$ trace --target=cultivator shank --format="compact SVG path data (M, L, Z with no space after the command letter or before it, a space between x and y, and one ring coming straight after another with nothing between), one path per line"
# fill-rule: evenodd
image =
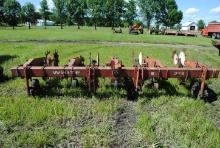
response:
M163 79L176 78L183 80L194 79L198 79L201 84L200 91L198 95L202 96L204 90L205 84L205 80L212 78L218 78L219 71L215 69L206 67L196 62L185 61L184 65L180 67L173 67L169 68L160 63L159 61L149 57L143 59L141 53L138 58L133 67L125 67L122 63L118 58L112 58L110 62L104 66L99 66L99 56L97 56L96 60L92 60L90 55L90 64L85 66L84 62L84 58L82 56L71 59L67 65L63 66L58 66L57 59L58 56L47 56L44 58L31 59L26 63L22 65L12 68L11 70L14 77L18 77L25 78L27 87L27 91L30 96L39 86L39 81L34 80L35 82L30 87L29 81L33 78L41 77L44 78L70 78L75 80L80 77L84 78L87 87L89 91L95 92L99 85L99 78L110 78L115 87L118 87L119 84L125 84L123 85L126 89L129 97L134 99L143 85L146 80L153 80L156 82ZM57 66L51 66L49 65L56 65Z

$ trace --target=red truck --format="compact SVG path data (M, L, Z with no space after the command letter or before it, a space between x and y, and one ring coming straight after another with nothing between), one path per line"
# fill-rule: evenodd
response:
M220 22L217 22L213 23L209 23L207 27L202 30L202 35L208 37L212 37L213 39L220 38Z

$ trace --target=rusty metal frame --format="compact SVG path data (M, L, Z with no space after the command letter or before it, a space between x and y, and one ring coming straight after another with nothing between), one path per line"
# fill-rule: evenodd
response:
M177 78L186 80L191 78L195 78L201 80L201 86L199 95L201 96L203 93L206 80L212 78L218 78L219 70L213 68L209 68L202 64L196 63L198 62L186 61L185 64L186 66L181 68L171 67L167 67L162 64L157 60L147 57L144 61L142 65L136 65L132 67L124 67L121 61L113 58L110 63L102 67L98 65L90 64L86 66L81 64L80 66L74 65L74 59L71 59L69 63L65 66L46 66L42 63L46 58L41 58L31 59L23 65L18 66L11 69L12 76L24 78L26 82L27 92L30 96L30 86L29 81L34 77L38 77L49 78L53 77L62 78L72 78L83 77L86 81L89 91L95 92L97 87L98 78L108 78L112 79L123 78L131 78L133 81L133 85L136 91L140 89L146 80L155 79L157 80L162 79Z

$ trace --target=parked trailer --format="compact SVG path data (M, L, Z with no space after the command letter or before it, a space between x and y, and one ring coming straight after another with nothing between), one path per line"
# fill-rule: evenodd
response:
M129 99L133 99L137 98L138 93L141 89L143 85L146 80L152 80L153 84L157 84L153 86L158 86L160 80L166 80L170 78L176 78L185 81L195 79L199 81L199 85L192 84L191 92L192 96L201 97L208 94L206 90L205 83L206 80L212 78L218 78L219 70L212 68L207 67L204 65L197 62L186 61L183 56L174 56L174 60L181 61L176 63L182 63L182 65L178 67L167 67L162 64L158 60L148 57L143 59L141 52L139 56L135 61L136 61L133 67L125 67L122 63L122 61L117 58L112 58L110 62L104 66L99 66L99 55L96 60L92 60L90 55L90 65L84 65L84 58L80 56L69 60L71 61L67 65L63 66L50 66L53 65L57 65L53 63L59 61L57 58L59 57L56 52L53 57L53 62L51 63L48 57L52 57L47 55L46 57L40 58L31 59L23 65L18 66L11 69L12 76L16 77L20 77L25 79L26 86L28 95L35 95L40 93L42 91L39 91L40 87L39 80L32 78L37 78L41 77L45 79L46 78L71 78L76 81L80 77L84 78L86 86L90 92L96 92L96 90L99 85L99 78L107 78L111 79L116 86L120 85L124 87L127 91L127 95ZM195 81L191 82L194 83Z
M166 35L170 35L183 36L192 36L196 37L198 33L197 31L182 31L170 30L166 30L164 34Z
M202 30L202 35L206 37L212 37L214 39L220 38L220 22L216 23L209 23L207 27Z

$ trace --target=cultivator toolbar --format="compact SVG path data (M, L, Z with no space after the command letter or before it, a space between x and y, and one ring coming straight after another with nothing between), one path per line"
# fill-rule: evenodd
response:
M39 58L31 59L24 64L11 69L13 77L20 77L25 79L26 83L27 91L28 95L35 95L40 93L39 91L40 87L39 80L31 78L41 77L45 79L56 78L71 78L76 86L77 82L77 78L81 77L85 79L85 84L90 92L95 92L99 85L99 78L109 78L115 87L122 86L127 90L127 95L129 99L134 99L137 97L138 91L140 91L143 85L146 80L152 80L156 88L159 88L159 80L166 80L170 78L177 78L182 81L191 80L199 80L197 81L193 81L191 87L191 95L198 97L202 97L207 94L205 90L205 81L210 78L218 78L219 72L217 69L209 68L199 63L185 60L185 56L184 52L180 52L179 57L175 51L173 54L173 61L175 65L180 65L177 67L167 67L162 64L157 60L149 57L143 58L140 52L139 57L134 60L134 67L125 67L122 62L122 61L117 58L112 58L110 62L105 65L107 66L100 66L99 61L99 54L96 59L97 60L93 60L90 53L89 65L85 65L83 56L78 57L70 59L68 64L64 66L58 66L59 61L59 57L57 51L51 56L48 51L45 57Z

